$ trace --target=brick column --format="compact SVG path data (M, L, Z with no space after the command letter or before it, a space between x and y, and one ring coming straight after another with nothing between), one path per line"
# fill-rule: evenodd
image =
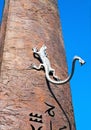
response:
M42 71L32 70L26 70L33 62L38 65L41 63L36 59L34 58L32 50L33 47L40 49L44 43L47 47L48 58L50 59L51 65L55 70L57 76L64 80L67 76L67 69L65 57L64 46L61 32L58 12L57 5L57 0L6 0L7 10L7 15L4 15L3 19L2 28L6 27L5 28L2 36L0 41L2 41L1 44L2 46L4 43L4 48L2 47L3 56L2 61L1 67L0 90L0 130L64 130L75 130L74 121L73 111L71 97L69 85L68 83L63 85L54 85L48 82L45 77L45 72L41 70ZM4 20L5 17L8 20Z

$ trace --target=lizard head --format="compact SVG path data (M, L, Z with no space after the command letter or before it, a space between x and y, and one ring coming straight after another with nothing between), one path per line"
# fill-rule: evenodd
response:
M44 44L43 43L42 49L45 50L47 49L46 45Z
M43 45L40 50L41 54L47 57L47 52L46 54L47 47L44 45Z

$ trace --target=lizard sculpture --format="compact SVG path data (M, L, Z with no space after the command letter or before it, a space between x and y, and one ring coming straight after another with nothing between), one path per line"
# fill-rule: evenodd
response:
M54 84L60 85L63 84L67 83L72 77L74 73L75 65L76 60L78 60L81 65L83 65L85 62L82 58L78 56L74 56L72 63L72 68L71 73L65 80L61 80L55 75L55 71L51 66L49 59L48 59L46 51L47 47L44 45L40 48L39 52L36 48L31 49L33 50L34 57L39 59L41 63L38 67L34 64L33 64L27 69L34 69L39 70L44 69L45 70L45 74L48 81ZM54 79L54 80L50 78L50 74L52 74Z

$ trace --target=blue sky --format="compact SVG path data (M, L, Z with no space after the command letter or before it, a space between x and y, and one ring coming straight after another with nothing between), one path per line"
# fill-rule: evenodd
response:
M74 76L70 82L71 89L72 95L73 104L74 108L75 118L76 122L77 130L90 130L91 128L90 124L91 122L91 82L90 83L91 77L91 53L90 55L91 51L91 0L58 0L59 4L60 15L61 19L62 31L65 47L68 66L69 73L70 72L71 66L71 62L74 55L78 55L82 57L86 62L86 64L85 65L81 67L79 64L80 63L76 63L75 73Z
M2 16L4 4L4 0L0 0L0 24L1 22Z
M86 64L85 65L81 67L77 61L76 65L75 74L70 82L72 97L76 124L77 130L90 130L91 128L90 124L91 122L91 101L90 97L91 93L91 82L90 84L91 76L91 66L90 68L91 62L90 54L91 52L91 35L90 37L91 31L91 0L58 0L59 11L61 19L62 31L65 46L67 62L68 66L69 73L70 73L71 67L71 63L72 59L74 56L75 55L81 56L86 62ZM4 0L0 0L0 20L1 22L1 17Z

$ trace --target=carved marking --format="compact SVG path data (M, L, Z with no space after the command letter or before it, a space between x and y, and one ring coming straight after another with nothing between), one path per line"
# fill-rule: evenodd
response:
M30 118L29 120L35 122L39 123L43 123L42 120L42 115L40 115L31 113L29 114Z
M35 130L35 128L32 124L31 126L32 130ZM40 130L41 130L42 126L37 129Z
M53 130L52 123L52 121L50 121L50 130ZM61 128L58 129L61 130L68 128L65 126Z
M52 121L50 121L50 130L52 130Z
M56 116L55 115L54 111L52 110L55 109L55 106L53 106L45 102L46 105L50 107L49 109L45 111L45 113L49 112L47 113L52 117Z

